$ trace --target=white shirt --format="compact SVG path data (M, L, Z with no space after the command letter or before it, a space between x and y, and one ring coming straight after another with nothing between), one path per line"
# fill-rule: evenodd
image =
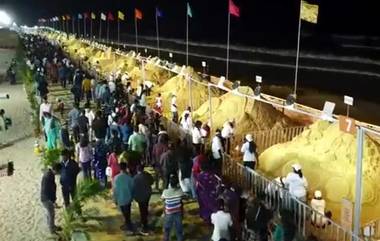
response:
M128 74L126 73L122 75L121 80L124 82L128 80L129 78Z
M233 223L232 219L230 214L220 210L215 213L211 214L211 222L214 226L212 237L211 236L212 241L218 241L223 238L227 239L225 240L230 240L229 226L230 227L231 227Z
M234 130L231 126L229 122L225 122L227 123L224 123L223 128L221 132L222 137L225 138L229 138L233 136Z
M156 107L161 108L162 106L162 98L160 97L156 97Z
M220 159L221 157L220 153L219 151L223 152L222 142L221 141L219 137L215 136L212 140L212 146L211 146L213 158L216 159Z
M188 117L185 121L185 118L182 118L181 122L181 126L184 131L188 133L191 131L192 127L192 121L191 117Z
M171 103L171 112L177 112L176 99L175 95L173 98L172 96Z
M312 199L310 204L312 208L319 212L313 212L312 215L312 221L316 224L320 226L325 225L327 221L324 214L325 214L325 208L326 204L325 200L321 199Z
M155 85L150 81L145 81L143 82L144 86L145 86L150 89Z
M115 82L111 81L108 83L109 88L111 93L115 92L116 88L116 86Z
M49 103L42 103L40 106L40 112L39 114L41 120L42 117L44 112L47 112L52 114L52 105Z
M192 131L192 143L195 144L201 144L202 139L200 131L197 127L194 127Z
M92 110L88 111L86 110L85 116L87 117L89 122L89 126L92 126L92 123L95 118L94 112Z
M301 198L306 197L306 188L308 187L308 183L305 177L301 178L300 179L299 175L293 172L292 172L288 174L284 181L284 184L288 186L290 194L296 197L297 198Z
M140 106L145 107L146 105L145 94L142 94L139 102Z
M243 161L246 162L254 162L256 161L255 152L251 153L249 149L249 142L245 142L242 146L241 148L241 152L244 153L243 156Z

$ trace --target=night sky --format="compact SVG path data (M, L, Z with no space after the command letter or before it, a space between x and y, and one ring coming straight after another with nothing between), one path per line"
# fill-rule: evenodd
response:
M183 38L185 22L186 1L182 0L66 0L59 1L53 0L0 0L0 7L9 10L18 23L34 25L38 18L47 18L58 15L69 14L73 15L89 11L99 12L115 11L119 9L126 12L127 22L123 27L123 31L133 33L133 10L136 6L144 12L144 19L141 24L142 34L154 35L154 6L159 6L164 13L161 26L163 35L167 37ZM299 2L294 0L233 0L241 9L241 18L237 20L233 18L231 24L232 38L241 43L249 45L251 40L260 38L272 40L283 37L296 36ZM320 12L318 25L304 24L302 30L321 35L333 33L349 35L359 35L376 36L380 35L380 18L379 9L376 5L374 0L348 0L319 0ZM227 0L189 0L193 10L193 18L190 25L191 39L196 40L217 41L226 35L226 16Z

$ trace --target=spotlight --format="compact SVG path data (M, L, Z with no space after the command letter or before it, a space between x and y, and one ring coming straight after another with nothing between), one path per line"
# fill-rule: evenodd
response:
M8 26L12 23L12 19L11 18L5 11L1 10L0 11L0 26Z
M293 109L294 107L294 106L296 100L296 96L293 94L289 94L286 99L285 103L285 107L288 108Z

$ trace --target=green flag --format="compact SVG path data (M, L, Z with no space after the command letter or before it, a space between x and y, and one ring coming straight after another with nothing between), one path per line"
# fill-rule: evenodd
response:
M192 18L192 11L189 3L187 3L187 15Z

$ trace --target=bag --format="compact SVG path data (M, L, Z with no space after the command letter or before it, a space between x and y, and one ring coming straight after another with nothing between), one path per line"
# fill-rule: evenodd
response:
M111 177L112 175L112 171L111 167L107 167L105 171L106 175L106 176Z

